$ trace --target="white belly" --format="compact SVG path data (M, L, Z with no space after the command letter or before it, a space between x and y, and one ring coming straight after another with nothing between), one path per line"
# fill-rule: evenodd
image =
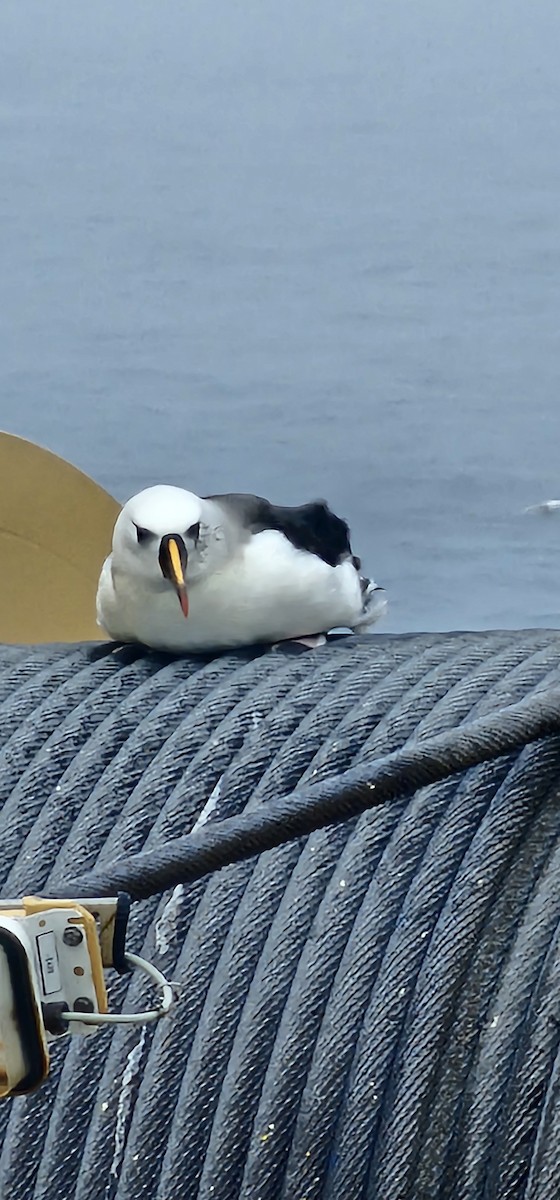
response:
M98 594L98 614L100 622L111 636L119 640L137 640L155 648L173 651L202 651L277 641L326 631L335 627L352 627L359 622L363 607L359 577L350 560L333 568L315 556L295 549L278 531L264 531L251 539L241 553L227 562L223 568L189 585L188 574L189 616L185 619L171 585L165 593L140 590L136 581L119 577L116 590L113 585L110 568L103 571Z

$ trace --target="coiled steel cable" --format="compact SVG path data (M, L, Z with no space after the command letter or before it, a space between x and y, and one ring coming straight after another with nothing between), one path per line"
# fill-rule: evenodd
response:
M553 735L352 818L133 906L128 942L181 984L173 1016L142 1032L127 1028L55 1045L51 1078L37 1094L1 1105L0 1195L16 1200L258 1200L382 1197L447 1200L549 1200L558 1170L558 930L560 911L559 739ZM0 795L3 807L0 867L4 894L41 893L141 852L156 852L163 842L247 812L260 817L273 802L299 789L311 797L336 776L400 751L406 756L430 739L536 695L543 712L552 691L560 687L560 634L549 631L340 639L297 657L255 650L209 659L174 660L126 646L10 648L0 653ZM138 1007L147 999L145 981L135 976L114 981L110 1002Z

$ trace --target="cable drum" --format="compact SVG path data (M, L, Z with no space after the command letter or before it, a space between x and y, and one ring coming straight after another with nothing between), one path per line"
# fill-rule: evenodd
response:
M51 1076L37 1093L0 1105L0 1195L11 1200L477 1200L551 1200L558 1192L560 1064L560 735L553 734L352 818L132 905L128 945L178 983L171 1015L144 1029L126 1026L54 1044ZM537 631L334 638L322 649L293 656L281 648L175 660L137 648L102 645L0 648L0 874L3 896L50 892L128 857L243 813L262 813L279 798L413 746L560 686L560 633ZM111 978L110 1008L148 1009L152 996L143 977Z

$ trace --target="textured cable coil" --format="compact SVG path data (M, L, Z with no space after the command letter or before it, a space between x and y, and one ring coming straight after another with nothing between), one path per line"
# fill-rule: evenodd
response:
M417 792L412 796L134 906L128 942L181 984L173 1015L145 1031L127 1027L55 1045L51 1076L39 1093L1 1105L0 1196L9 1200L440 1200L550 1200L558 1194L560 1159L560 953L560 737L550 738ZM70 646L0 649L0 869L3 896L45 891L58 882L256 806L560 684L560 634L548 631L340 639L297 658L276 650L177 661L132 647ZM150 994L142 977L112 983L111 1006L145 1007Z

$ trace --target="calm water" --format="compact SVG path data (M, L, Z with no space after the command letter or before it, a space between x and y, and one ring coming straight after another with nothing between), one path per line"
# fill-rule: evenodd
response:
M386 630L560 623L560 518L528 518L523 507L560 493L560 156L558 152L560 9L556 1L486 0L285 0L97 0L94 5L53 0L3 0L0 12L0 424L72 459L120 498L161 479L200 491L255 490L287 503L325 495L353 525L355 549L388 590L393 607Z

